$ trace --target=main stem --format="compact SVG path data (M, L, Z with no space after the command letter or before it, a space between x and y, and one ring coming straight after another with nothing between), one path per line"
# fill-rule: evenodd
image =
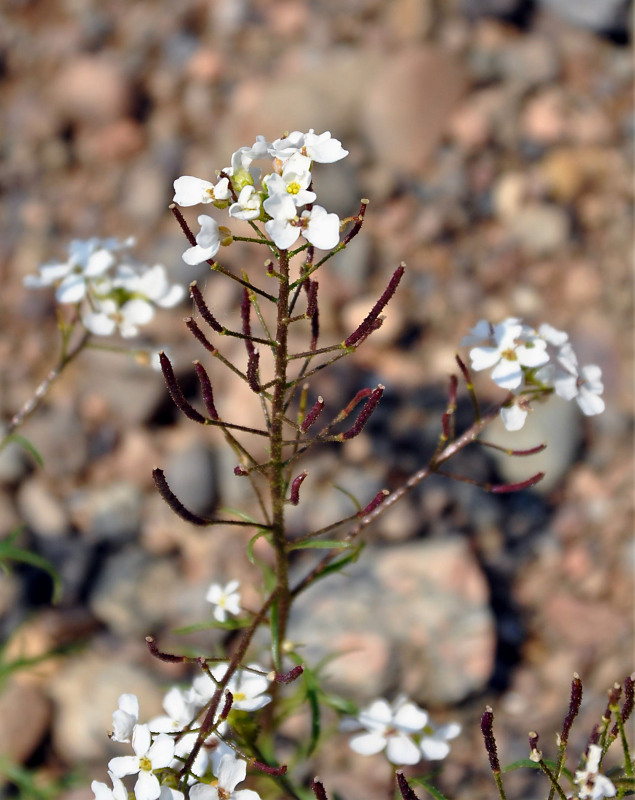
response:
M282 648L286 633L290 604L290 597L284 514L285 495L286 491L285 466L283 456L283 431L287 385L289 306L290 289L289 282L289 257L287 251L281 251L279 259L279 291L277 303L276 343L275 358L275 380L271 405L271 419L270 440L271 454L270 483L272 518L272 542L275 552L275 565L277 596L276 601L276 613L272 614L272 647L274 666L277 671L282 672Z

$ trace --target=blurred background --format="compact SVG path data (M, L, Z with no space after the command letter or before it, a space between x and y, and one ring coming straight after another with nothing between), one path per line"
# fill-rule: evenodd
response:
M549 478L534 491L496 498L469 484L433 478L369 530L367 550L349 576L323 583L298 606L291 633L313 660L337 648L348 652L330 667L330 686L361 703L404 690L441 720L460 720L466 728L444 766L443 787L458 800L494 796L477 727L485 703L495 706L502 762L527 756L526 731L541 731L546 753L567 709L571 675L581 673L586 700L572 745L579 753L605 705L605 690L633 670L632 205L633 107L629 4L618 0L179 0L114 0L5 0L0 9L1 185L0 407L6 420L22 405L58 356L53 292L23 289L22 280L43 262L64 257L70 238L135 235L140 259L166 265L174 282L198 279L218 318L235 320L238 296L233 286L181 261L186 242L168 210L174 178L185 173L212 180L238 147L298 129L330 130L351 153L345 161L315 170L319 203L343 216L357 212L361 196L371 199L363 232L320 275L322 342L340 341L360 322L402 259L409 269L382 328L344 368L322 374L312 390L337 410L362 386L387 385L384 400L363 435L344 448L326 448L314 457L291 528L299 533L354 510L337 483L366 502L382 487L394 488L433 453L459 340L478 319L513 315L569 330L581 362L602 365L607 411L584 420L574 407L551 403L533 416L517 447L550 441L541 463L498 461L479 447L462 454L452 469L479 481L518 480L546 466ZM253 507L219 435L205 434L173 410L161 377L131 358L97 352L83 354L23 430L45 459L42 469L20 448L8 448L0 455L0 530L3 538L23 523L19 543L52 561L65 583L61 603L51 606L51 580L26 565L0 578L2 660L40 656L63 644L71 652L3 679L0 688L0 754L46 781L75 777L64 798L90 799L89 778L104 779L107 758L122 751L105 737L120 692L136 692L145 718L158 713L165 688L188 675L151 660L142 637L157 632L167 648L212 651L221 634L182 638L170 631L210 617L204 595L209 582L242 579L245 606L257 603L257 584L243 553L248 535L228 529L204 535L174 517L154 491L150 469L160 464L183 502L202 514L221 506ZM330 792L352 800L385 795L388 765L350 753L338 733L306 775L319 774ZM188 395L197 396L192 360L204 356L180 320L192 310L188 301L175 311L159 311L141 343L168 347ZM257 421L248 391L213 366L217 401L243 424ZM221 252L223 264L265 283L261 255L238 243ZM532 775L511 775L510 796L542 797ZM479 383L482 402L499 397L485 378ZM0 777L6 797L31 795ZM459 421L470 425L470 405L461 394Z

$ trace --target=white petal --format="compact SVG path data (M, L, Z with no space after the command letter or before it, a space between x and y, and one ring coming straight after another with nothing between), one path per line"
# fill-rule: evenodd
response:
M492 338L493 332L492 327L488 320L483 319L476 323L474 327L470 329L469 333L461 339L461 346L468 346L478 343L476 342L488 341Z
M136 800L158 800L161 789L158 778L153 773L143 770L139 774L137 781L134 788Z
M340 223L339 217L333 213L327 213L319 206L314 206L312 211L310 220L304 233L305 238L316 247L323 250L329 250L335 247L339 243Z
M293 245L300 235L300 229L281 219L272 219L265 223L266 232L270 236L277 248L281 250L286 250Z
M112 740L120 742L129 742L131 738L134 727L137 722L137 717L130 714L120 708L113 712L112 717L113 725Z
M566 372L559 371L554 379L554 386L556 394L560 397L568 401L569 401L578 395L579 391L577 381L577 377Z
M94 277L100 275L106 271L115 263L115 259L112 253L104 249L100 249L91 254L84 269L84 275L87 277Z
M232 795L233 800L262 800L256 791L246 789L234 792Z
M114 793L105 783L94 780L91 784L91 789L95 796L96 800L113 800L114 796Z
M507 359L502 359L493 369L491 375L492 380L500 387L511 390L516 389L522 384L523 378L523 371L518 361L511 361Z
M567 342L569 337L567 333L559 330L547 323L544 323L539 326L538 331L539 335L545 339L550 344L555 347L560 347Z
M392 709L386 700L382 699L378 699L365 709L361 711L358 717L361 724L365 726L371 724L375 726L379 725L384 726L389 725L392 721Z
M471 369L478 371L491 368L500 361L501 355L498 347L486 346L472 348L469 352L471 362Z
M154 299L157 305L163 308L171 308L181 302L185 295L185 291L184 287L178 284L173 284L160 298Z
M160 733L156 738L154 742L148 751L148 757L152 764L153 769L157 769L165 767L169 765L174 755L174 739L165 733Z
M118 707L123 711L138 719L139 713L139 702L137 697L135 694L127 693L119 696L118 701Z
M149 727L146 725L136 725L132 737L132 746L135 753L139 758L146 756L151 746L151 735Z
M218 800L219 797L217 788L209 785L201 784L196 784L189 788L189 800Z
M245 779L246 775L246 761L237 758L233 755L224 755L221 760L217 772L218 783L221 788L231 793L239 783Z
M83 275L72 273L63 280L58 287L55 294L56 298L59 303L77 303L86 295L86 282Z
M593 416L602 413L605 409L605 402L600 396L587 389L585 385L581 385L579 393L576 397L576 401L584 414L588 416Z
M93 334L103 336L108 336L115 332L116 326L115 320L103 313L90 312L82 316L82 322L87 329Z
M216 254L220 246L220 242L217 247L203 248L198 245L188 249L183 253L182 258L185 263L189 265L197 265L213 258Z
M362 755L369 756L380 752L386 745L386 738L377 733L366 733L354 737L350 740L349 745L352 750Z
M424 757L428 760L440 760L446 757L450 750L449 745L443 740L432 737L424 737L419 744Z
M519 430L523 427L527 417L528 412L514 403L514 404L508 407L502 407L500 411L500 415L504 425L508 431L514 431Z
M392 736L388 738L386 750L386 754L389 761L395 765L410 764L410 765L418 763L421 759L421 753L419 749L412 740L405 736Z
M411 732L420 731L424 728L428 720L428 714L413 703L407 702L400 707L394 716L394 722L397 727L407 730Z
M124 756L122 757L115 757L108 762L108 768L116 777L121 778L138 773L140 768L139 763L139 758L135 756Z
M453 722L443 725L439 726L436 731L436 736L443 739L447 740L451 740L457 737L461 733L462 727L459 723Z
M546 346L545 342L537 341L535 346L522 345L516 348L515 352L519 362L524 366L531 368L541 366L549 361L549 356L546 350Z

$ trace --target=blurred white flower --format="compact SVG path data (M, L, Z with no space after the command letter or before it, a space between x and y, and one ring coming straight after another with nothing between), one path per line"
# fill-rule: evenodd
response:
M264 674L259 674L245 670L238 670L229 682L227 688L233 695L232 709L247 711L256 711L271 702L271 698L265 694L269 688L269 681ZM193 688L202 705L206 704L210 700L217 688L217 682L223 679L228 668L228 664L220 664L211 670L214 680L204 674L195 678L193 682ZM265 672L258 664L249 664L249 669Z
M385 699L378 699L360 712L357 718L358 723L369 731L353 737L349 742L351 749L362 755L373 755L385 749L388 760L394 765L415 764L421 760L421 752L414 740L414 735L420 733L428 723L428 713L402 696L396 699L391 706Z
M113 787L111 790L104 782L92 781L91 788L94 794L96 800L128 800L128 791L121 779L110 772L109 773Z
M227 618L227 614L239 615L241 611L240 602L240 594L237 590L240 584L238 580L234 580L224 586L215 583L210 586L206 595L206 600L216 606L213 612L214 618L220 622L225 622Z
M458 723L450 723L436 727L432 723L428 722L424 728L419 744L424 757L428 760L443 760L449 753L450 747L448 743L459 735L461 731L461 725Z

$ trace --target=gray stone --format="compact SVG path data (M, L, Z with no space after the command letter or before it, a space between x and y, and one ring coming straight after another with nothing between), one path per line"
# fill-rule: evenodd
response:
M123 637L136 637L148 635L159 625L163 625L169 621L175 598L178 594L179 573L171 558L150 558L140 549L128 548L109 559L103 568L89 602L94 615L114 632Z
M625 30L628 26L628 10L629 4L628 0L540 0L540 5L552 11L564 19L576 25L598 32Z
M428 541L388 548L367 548L360 562L346 569L345 573L324 579L309 589L295 605L289 634L291 639L303 643L302 652L313 665L328 653L344 652L329 668L329 682L340 691L363 700L398 687L421 701L438 704L458 702L484 687L490 675L494 659L495 637L493 617L489 608L487 585L465 541L457 536L435 541Z
M217 497L217 488L215 458L211 450L204 443L197 441L193 441L184 448L170 455L165 468L165 474L172 491L188 509L196 513L205 515L211 513L215 505Z
M63 505L50 488L42 476L36 475L22 484L17 494L17 502L20 513L26 524L39 536L54 538L62 537L69 531L70 525L69 515Z
M139 488L129 483L115 482L109 485L77 490L72 496L70 503L74 522L83 532L87 538L98 541L107 540L127 540L133 538L138 534L141 524L143 496Z

